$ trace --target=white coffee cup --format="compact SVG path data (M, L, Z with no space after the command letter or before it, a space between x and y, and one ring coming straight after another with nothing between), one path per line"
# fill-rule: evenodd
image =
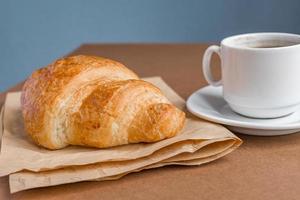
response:
M223 97L232 109L236 112L246 116L257 118L272 118L284 116L294 112L299 108L300 102L300 35L285 33L252 33L233 36L223 39L220 46L210 46L205 52L203 59L203 73L208 83L214 86L223 86ZM213 53L219 54L221 61L221 68L222 76L221 80L215 81L212 76L210 64L211 57Z

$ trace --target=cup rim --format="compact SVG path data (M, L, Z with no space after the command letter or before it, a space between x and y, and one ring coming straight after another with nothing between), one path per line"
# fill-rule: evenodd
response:
M235 35L224 38L221 42L221 46L229 47L230 48L242 50L257 51L265 51L276 50L289 49L297 47L300 47L300 39L300 35L292 33L276 32L258 32L256 33L247 33ZM299 42L299 44L292 45L279 47L278 47L258 48L245 46L234 44L233 40L240 38L255 37L253 36L260 37L277 37L291 38L291 40L295 40L295 41Z

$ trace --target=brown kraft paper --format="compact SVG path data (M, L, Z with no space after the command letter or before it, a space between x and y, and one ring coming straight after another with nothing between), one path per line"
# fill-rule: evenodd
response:
M187 113L187 119L182 133L174 137L154 143L147 144L143 143L126 145L104 149L89 148L72 146L59 150L51 151L35 145L25 133L23 123L20 107L20 92L8 94L4 107L3 122L3 133L0 158L0 176L10 175L9 180L11 193L32 188L43 187L76 182L94 180L100 181L117 179L129 173L140 171L144 169L160 167L167 165L198 165L212 161L229 153L235 149L241 144L241 140L221 125L214 124L194 117ZM185 110L185 101L180 97L159 77L152 77L144 79L160 88L170 101L180 109Z

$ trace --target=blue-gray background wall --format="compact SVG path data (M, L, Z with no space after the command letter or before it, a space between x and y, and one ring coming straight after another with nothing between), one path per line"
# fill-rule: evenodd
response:
M248 32L267 31L274 31L300 33L300 0L294 0L47 0L0 0L0 92L25 78L34 70L69 52L83 43L102 43L177 42L211 42L218 41L229 35Z

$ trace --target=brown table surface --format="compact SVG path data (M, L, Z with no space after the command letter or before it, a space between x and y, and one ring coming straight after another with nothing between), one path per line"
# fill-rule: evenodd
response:
M293 134L285 136L269 137L261 137L239 135L244 141L243 145L237 150L225 157L211 163L196 167L189 167L173 166L147 170L137 173L130 174L116 181L93 182L84 182L19 192L14 194L9 194L8 177L0 178L0 199L65 199L110 199L174 199L216 199L220 200L235 199L290 199L300 199L300 134ZM160 76L182 96L186 98L195 90L206 85L201 72L201 58L208 45L204 44L104 44L88 44L80 47L71 54L83 54L98 55L118 60L137 72L141 77L152 76ZM10 90L20 90L22 84L18 84ZM1 94L0 103L4 100L5 94ZM220 64L214 56L214 65ZM219 74L217 68L216 70L217 77Z

